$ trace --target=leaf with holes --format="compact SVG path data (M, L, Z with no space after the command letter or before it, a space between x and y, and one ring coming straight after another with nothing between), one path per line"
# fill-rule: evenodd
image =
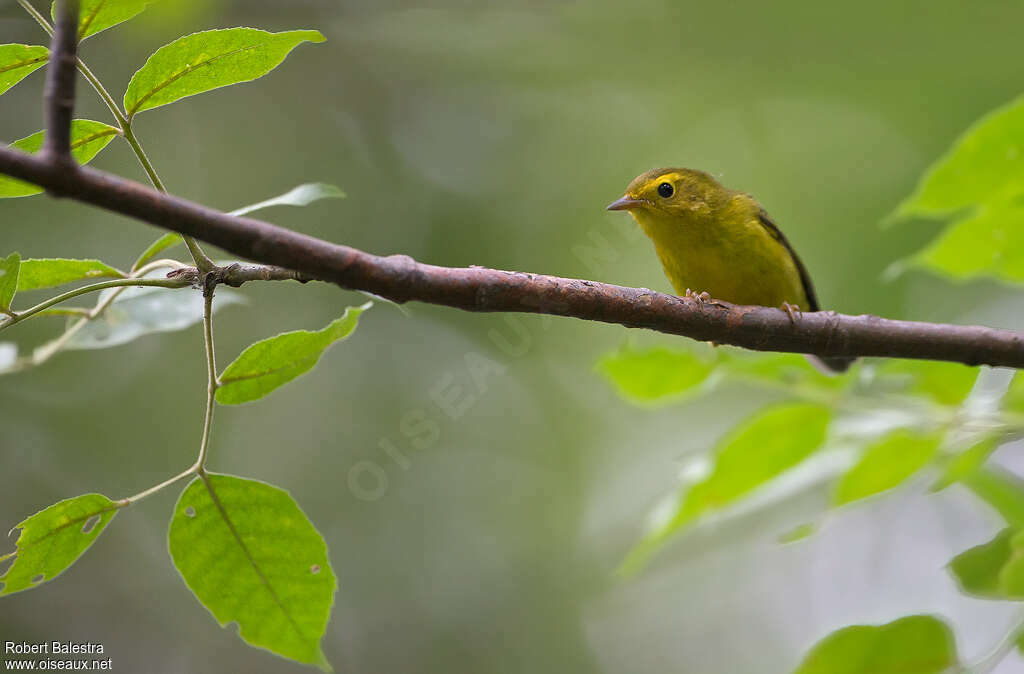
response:
M80 41L130 19L142 12L154 0L82 0L80 4L79 39ZM56 21L56 1L51 7L51 15Z
M175 507L169 530L169 548L174 564L190 589L222 626L236 621L240 637L247 643L297 661L331 670L320 646L328 622L337 584L323 539L287 491L261 482L227 475L209 474L205 481L196 477L185 489Z
M96 121L79 119L72 122L71 131L71 139L72 155L78 163L85 164L92 160L119 132L116 128ZM6 176L0 176L0 198L30 196L43 192L43 188ZM25 138L15 141L9 147L32 154L38 153L42 147L45 131L40 131Z
M157 50L131 79L124 97L124 107L129 117L142 111L165 105L183 98L222 87L256 79L275 69L295 47L303 42L322 42L326 40L320 32L313 30L301 30L275 33L249 28L234 28L201 32L183 37Z
M794 674L895 674L899 673L934 674L950 671L958 662L953 632L944 621L930 615L913 615L881 625L856 625L843 628L831 633L812 648Z
M318 332L301 330L283 333L250 345L224 370L219 379L221 384L216 393L216 401L222 404L238 404L258 399L313 368L327 348L337 341L347 338L356 329L360 314L373 306L369 302L359 307L349 307L342 316Z
M50 52L46 47L17 44L5 44L0 46L0 94L2 94L36 70L46 64Z
M896 487L922 468L935 456L942 438L942 434L930 434L914 433L902 428L888 434L868 447L858 461L839 481L833 497L833 505L843 505Z
M98 260L92 259L30 258L21 261L17 289L21 291L53 287L76 281L109 278L125 278L124 273Z
M5 312L10 310L11 303L18 288L18 282L20 267L20 256L16 251L5 258L0 259L0 312Z
M29 589L54 578L76 561L92 544L113 518L118 509L118 505L103 495L92 493L61 501L33 515L16 526L21 532L16 544L17 550L0 557L0 563L14 557L14 563L0 578L3 586L0 592L1 596Z

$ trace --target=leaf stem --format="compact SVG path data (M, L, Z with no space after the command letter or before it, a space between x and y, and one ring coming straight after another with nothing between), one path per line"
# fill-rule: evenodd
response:
M131 279L118 279L118 281L128 281L133 280L137 283L123 283L107 296L99 301L96 306L69 327L56 339L37 348L30 359L28 364L32 366L40 365L55 354L79 331L90 321L100 315L116 298L127 287L134 285L149 285L147 284L139 284L138 281L147 280L162 281L166 279L141 279L145 274L155 269L168 267L177 268L186 266L174 260L162 259L150 263L133 272Z
M55 305L79 296L109 288L122 287L135 287L152 286L170 288L181 288L189 285L188 280L179 278L167 279L156 279L127 278L106 281L84 286L68 291L44 301L24 311L16 312L6 320L0 322L0 331L40 313ZM95 309L89 310L83 310L85 319L94 319L97 313Z
M166 194L167 190L131 128L131 122L121 110L116 102L100 81L80 58L76 58L78 69L103 101L117 122L123 137L128 142L155 189ZM194 238L183 235L183 239L200 272L208 272L214 268L215 264L206 254ZM47 19L26 0L17 0L19 4L40 26L51 38L54 31Z
M1020 613L1017 617L1009 630L995 647L991 651L976 662L963 670L964 674L990 674L1016 646L1019 639L1024 636L1024 613Z
M204 291L204 314L203 318L204 332L204 338L207 366L207 397L203 430L199 452L195 466L196 471L201 475L205 475L205 466L208 456L209 444L214 412L216 390L220 386L216 373L216 368L212 321L212 304L214 292L214 286L208 284Z
M132 496L121 499L116 502L119 508L129 506L171 485L184 478L197 473L197 466L193 465L184 471L156 485L146 489Z

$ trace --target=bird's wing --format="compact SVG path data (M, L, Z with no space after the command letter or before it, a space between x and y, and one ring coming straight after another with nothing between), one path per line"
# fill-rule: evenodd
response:
M760 209L758 213L758 219L760 223L771 236L785 247L798 271L809 305L808 310L812 312L820 311L820 309L814 288L808 272L798 255L781 231L764 210Z

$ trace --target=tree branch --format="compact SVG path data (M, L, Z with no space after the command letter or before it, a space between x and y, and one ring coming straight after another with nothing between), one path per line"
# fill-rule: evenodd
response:
M475 267L449 268L419 263L404 255L381 257L300 234L254 219L231 216L209 208L88 167L55 164L42 155L32 155L0 147L0 171L69 197L209 242L244 258L300 272L300 278L326 280L348 289L365 291L399 302L415 300L479 312L521 312L549 314L624 325L757 350L793 352L840 357L878 356L923 359L1024 368L1024 334L988 328L891 320L870 316L851 316L827 312L804 313L792 321L786 312L774 308L737 306L722 302L682 298L646 290L588 281Z
M56 0L56 21L51 42L51 50L44 96L46 127L43 153L55 161L71 162L71 126L75 95L79 14L79 0Z

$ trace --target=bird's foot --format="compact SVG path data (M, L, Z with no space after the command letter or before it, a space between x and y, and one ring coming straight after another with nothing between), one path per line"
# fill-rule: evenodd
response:
M703 304L711 300L710 294L706 291L698 293L691 290L692 289L687 288L685 293L685 297L693 299L699 304Z
M792 324L795 325L798 319L802 317L802 312L799 306L791 304L787 302L783 302L781 307L788 315Z

